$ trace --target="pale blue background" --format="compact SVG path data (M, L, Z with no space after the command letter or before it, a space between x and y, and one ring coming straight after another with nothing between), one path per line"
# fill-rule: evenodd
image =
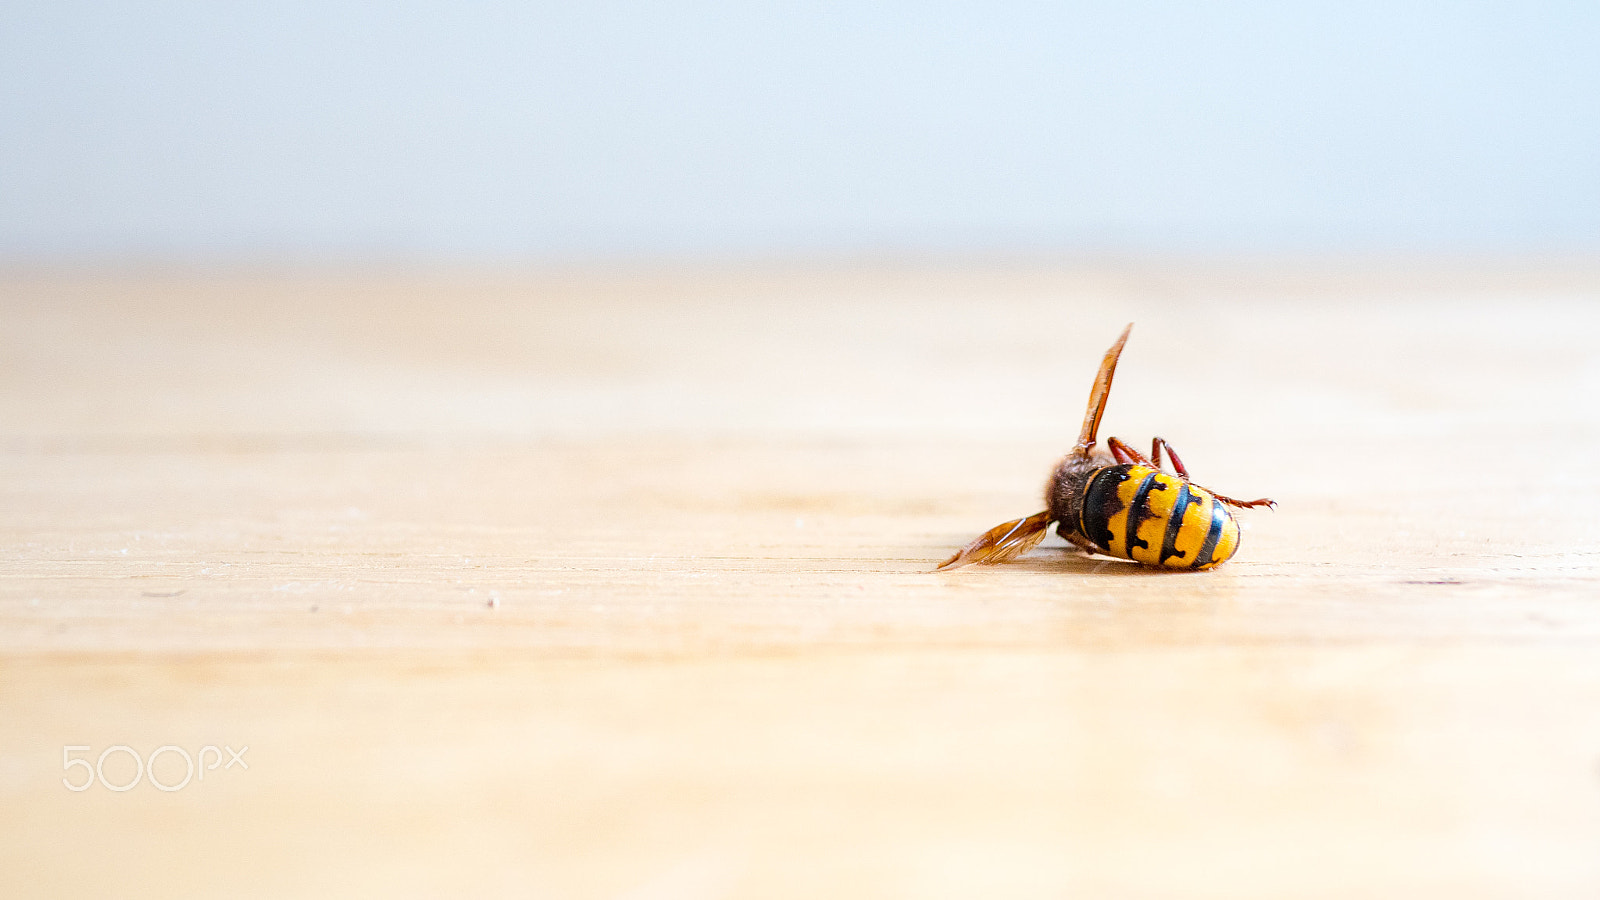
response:
M957 252L1592 251L1600 248L1600 2L1102 3L361 3L321 1L244 4L127 2L6 3L0 33L0 258L327 258L549 259Z

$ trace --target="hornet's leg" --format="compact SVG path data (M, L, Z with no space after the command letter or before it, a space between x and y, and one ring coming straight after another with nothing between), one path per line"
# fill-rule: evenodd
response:
M1137 463L1154 466L1152 462L1130 446L1116 437L1110 437L1107 441L1108 447L1114 458L1120 463Z
M1154 459L1160 460L1160 451L1164 449L1177 474L1186 479L1190 476L1183 463L1170 444L1160 437L1154 437L1152 455Z
M1187 480L1191 478L1185 466L1170 444L1160 437L1155 437L1152 455L1159 459L1160 450L1164 449L1167 456L1171 461L1177 474ZM1275 501L1265 498L1249 501L1241 501L1210 491L1220 503L1238 508L1276 507Z
M1275 508L1277 504L1273 500L1265 498L1249 501L1241 501L1215 493L1217 492L1212 491L1213 496L1220 502L1226 505L1238 508L1251 508L1262 507Z
M1091 555L1104 552L1100 548L1076 532L1065 530L1065 522L1057 528L1058 533L1071 544L1080 550Z

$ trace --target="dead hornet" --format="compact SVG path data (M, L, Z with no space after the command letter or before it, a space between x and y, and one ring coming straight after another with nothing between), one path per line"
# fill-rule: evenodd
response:
M1109 452L1095 450L1098 429L1119 357L1132 329L1131 323L1106 353L1093 386L1078 442L1056 468L1046 488L1047 510L993 527L937 567L941 571L975 563L992 565L1012 561L1041 543L1053 523L1062 537L1087 553L1100 553L1154 567L1197 570L1212 568L1235 555L1241 530L1229 508L1276 507L1273 500L1238 501L1192 483L1183 462L1164 439L1155 437L1148 458L1114 436L1107 440ZM1163 450L1176 474L1161 471Z

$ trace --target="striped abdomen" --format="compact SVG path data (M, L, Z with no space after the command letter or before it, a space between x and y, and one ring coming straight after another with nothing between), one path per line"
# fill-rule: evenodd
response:
M1228 560L1239 544L1239 526L1227 509L1209 491L1177 477L1140 464L1121 464L1095 469L1086 480L1078 531L1106 554L1153 566L1204 569Z

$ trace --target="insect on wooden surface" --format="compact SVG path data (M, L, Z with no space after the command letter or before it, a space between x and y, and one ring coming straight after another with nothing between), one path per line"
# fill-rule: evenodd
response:
M990 565L1013 561L1039 544L1054 524L1062 537L1085 552L1103 554L1158 568L1201 570L1211 568L1231 558L1239 546L1240 528L1229 508L1275 507L1273 500L1238 501L1192 483L1183 462L1163 438L1154 437L1149 458L1115 437L1108 438L1106 451L1096 449L1098 429L1118 360L1133 326L1129 324L1106 354L1093 386L1078 442L1053 472L1046 489L1047 510L991 528L937 567L942 571L976 563ZM1176 474L1162 471L1163 451Z

